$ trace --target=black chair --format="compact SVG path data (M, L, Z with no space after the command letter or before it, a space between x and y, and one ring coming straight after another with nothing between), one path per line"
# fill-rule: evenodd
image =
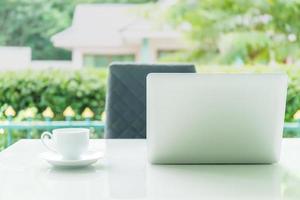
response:
M120 64L114 63L110 65L109 70L108 86L106 102L106 113L105 136L107 138L146 138L146 78L147 74L155 72L156 73L196 73L194 65L172 65L167 65L163 64L159 65L135 64Z

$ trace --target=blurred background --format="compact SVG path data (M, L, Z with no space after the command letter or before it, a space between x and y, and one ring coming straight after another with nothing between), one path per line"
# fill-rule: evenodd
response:
M197 67L198 72L286 72L289 77L289 85L286 111L284 137L300 137L300 95L300 39L300 2L295 0L189 0L47 0L0 0L0 150L21 138L38 138L42 131L60 127L79 126L91 127L94 139L103 137L103 127L107 68L111 62L174 63L194 63Z

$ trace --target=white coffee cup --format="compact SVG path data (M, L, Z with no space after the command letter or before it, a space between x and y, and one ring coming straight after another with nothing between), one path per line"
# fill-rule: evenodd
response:
M53 129L52 134L49 132L44 132L41 136L41 140L45 147L51 151L61 154L64 159L73 160L79 159L81 155L87 151L89 143L89 138L90 130L85 128L60 128L58 129ZM51 147L48 143L47 145L45 138L48 138L52 140L53 144Z

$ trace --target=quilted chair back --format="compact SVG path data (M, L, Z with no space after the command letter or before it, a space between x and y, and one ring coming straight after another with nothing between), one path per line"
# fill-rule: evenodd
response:
M108 86L106 104L106 111L105 138L146 138L146 78L147 74L152 73L194 73L195 69L194 65L157 65L135 64L122 64L112 63L109 68Z

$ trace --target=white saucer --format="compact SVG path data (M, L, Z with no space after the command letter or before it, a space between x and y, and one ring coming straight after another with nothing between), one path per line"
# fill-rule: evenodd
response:
M76 160L66 160L62 158L62 156L56 153L52 152L45 152L40 154L40 157L45 160L52 165L58 167L82 167L87 166L93 164L103 157L103 153L99 152L87 152L86 154L82 155L80 159Z

